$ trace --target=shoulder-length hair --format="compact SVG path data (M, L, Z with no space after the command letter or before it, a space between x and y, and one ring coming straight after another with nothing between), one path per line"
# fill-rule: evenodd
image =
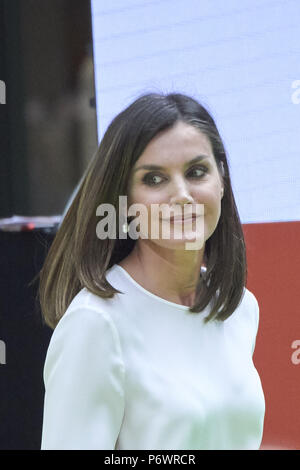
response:
M194 313L201 312L207 305L211 305L211 311L204 321L219 320L223 321L233 313L242 300L247 274L245 243L242 228L233 194L225 149L216 125L212 117L204 107L191 97L178 93L163 94L149 93L141 96L114 118L107 129L97 150L89 165L79 188L58 230L39 275L40 279L38 295L44 320L50 327L54 328L77 293L84 287L93 293L103 298L110 298L121 291L110 285L106 278L106 271L113 265L119 262L131 252L136 241L132 239L111 238L99 239L96 235L96 210L100 203L108 203L119 209L119 196L126 195L131 169L149 143L159 132L169 129L179 121L190 124L207 136L211 144L217 167L224 185L224 194L221 204L221 214L215 231L205 243L206 277L199 276L194 305L188 310Z

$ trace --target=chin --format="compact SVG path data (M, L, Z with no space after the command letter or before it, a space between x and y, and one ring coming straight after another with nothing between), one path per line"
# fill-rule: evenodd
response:
M180 239L172 237L168 239L162 239L164 238L156 239L151 239L149 240L151 243L160 247L172 250L189 251L192 249L201 250L205 244L205 237L200 238L200 237L197 238L195 234L193 233L186 236L182 236ZM187 244L193 244L192 246ZM191 248L187 248L188 245Z

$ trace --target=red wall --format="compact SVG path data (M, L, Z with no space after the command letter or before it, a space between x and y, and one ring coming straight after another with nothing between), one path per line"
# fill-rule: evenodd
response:
M260 307L260 322L254 356L254 363L260 375L266 401L266 411L262 449L272 448L293 449L300 449L300 275L300 222L244 224L243 227L246 243L248 267L248 277L247 288L255 294Z

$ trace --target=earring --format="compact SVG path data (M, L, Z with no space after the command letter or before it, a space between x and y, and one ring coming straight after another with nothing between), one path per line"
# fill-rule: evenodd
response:
M200 275L202 278L203 279L205 280L206 278L207 267L203 265L201 266Z

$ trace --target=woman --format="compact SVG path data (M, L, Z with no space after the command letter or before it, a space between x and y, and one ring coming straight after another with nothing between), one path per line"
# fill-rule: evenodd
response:
M262 437L265 404L260 379L252 361L258 325L259 308L255 296L245 287L247 270L243 233L232 190L225 149L213 119L197 101L184 94L152 94L141 96L112 121L54 240L40 275L40 301L45 320L54 330L47 354L44 371L45 395L42 449L185 449L259 449ZM129 217L117 225L113 219L105 237L103 208L116 208L119 219ZM155 205L167 207L171 211L162 211L156 219L151 210ZM133 219L131 208L139 205L146 210ZM158 237L146 231L148 223L160 231ZM120 196L127 196L128 211L120 203ZM136 221L137 237L129 236ZM164 225L169 227L168 237L163 236ZM183 222L185 229L178 231Z

